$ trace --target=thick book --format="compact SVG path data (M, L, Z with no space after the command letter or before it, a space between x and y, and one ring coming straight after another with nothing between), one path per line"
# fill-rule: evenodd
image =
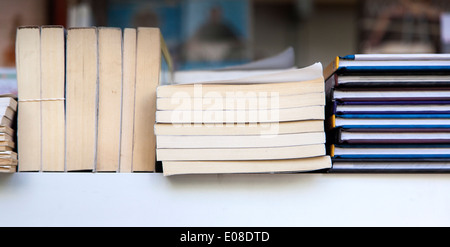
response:
M12 97L2 97L4 96L0 97L0 107L6 106L7 107L11 108L11 110L15 112L17 111L17 107L18 103L17 100Z
M322 63L317 62L309 66L301 68L294 68L290 66L286 68L261 67L255 67L251 69L246 66L247 64L222 68L223 69L209 70L181 70L174 73L174 84L226 84L230 83L237 84L259 84L279 82L293 82L314 80L318 78L318 73L322 78L323 72Z
M17 168L17 166L15 165L0 165L0 173L12 173L16 172Z
M222 98L220 97L181 97L157 98L157 110L246 110L267 109L288 108L292 108L310 106L325 105L325 94L322 92L316 92L314 93L297 94L295 95L281 96L277 94L270 93L260 94L253 93L241 95L244 97L234 97L237 95Z
M356 75L334 74L326 80L326 84L328 84L330 88L378 88L401 87L446 87L450 86L450 75L389 75L377 74L375 73L371 74L367 73L367 75Z
M41 33L41 94L42 100L41 104L42 118L42 171L65 171L65 29L61 26L41 26Z
M136 72L136 28L125 28L123 31L123 43L122 64L123 68L122 77L122 106L121 139L119 172L132 172L133 154L133 146L134 124L135 98Z
M122 32L120 28L100 27L98 30L98 79L98 116L97 149L96 172L117 172L119 169L120 145L121 116L122 96Z
M372 114L370 115L368 114L363 116L361 115L354 115L350 117L347 115L333 115L327 119L327 129L338 127L353 128L381 128L379 127L388 128L425 128L423 127L432 128L447 128L450 124L450 120L446 114L444 114L445 118L434 117L432 116L428 116L425 114L414 114L414 118L406 117L402 114L403 118L399 115L388 115L384 116Z
M156 139L154 133L154 128L156 108L156 92L158 85L170 83L173 69L170 56L159 28L137 27L136 65L135 103L134 120L134 130L133 159L132 170L136 172L151 172L155 171L156 159Z
M14 141L14 138L10 135L6 133L0 132L0 141Z
M41 77L40 28L37 26L23 26L17 28L16 41L16 59L18 98L19 103L18 108L18 121L17 127L19 163L18 171L37 171L41 170L41 151L42 147L41 128ZM7 126L12 127L10 122ZM2 126L4 120L2 119Z
M16 113L13 109L7 106L0 106L0 117L5 117L9 119L10 120L14 120L14 116L15 118Z
M5 166L17 165L18 161L17 160L18 156L16 152L12 151L0 151L0 165Z
M157 135L157 146L159 149L170 148L203 148L207 149L210 148L255 148L292 146L316 144L325 144L325 132L308 132L310 133L280 134L271 136L259 135L227 136L187 136L165 135Z
M321 156L325 155L325 144L312 144L310 145L305 145L281 147L248 148L207 148L197 149L193 148L187 149L157 149L157 156L159 161L207 161L220 160L224 161L239 160L267 160L290 159L313 157Z
M200 98L235 97L239 98L252 97L257 97L262 95L267 97L274 94L278 96L285 96L312 93L319 93L324 92L324 83L323 78L316 78L305 81L301 81L297 78L283 78L284 74L294 73L290 70L276 73L280 78L273 78L273 82L257 83L240 82L239 80L226 81L222 81L219 83L208 82L208 83L184 84L167 85L158 87L157 92L157 98L178 98L183 97ZM296 73L300 73L301 69L295 71ZM244 76L246 72L239 72Z
M327 171L331 173L338 172L343 172L350 173L355 172L359 173L363 172L370 173L406 173L443 172L450 172L450 161L446 159L434 160L432 161L419 159L391 160L393 159L374 160L370 160L362 159L364 160L344 159L332 159L332 167Z
M216 174L239 173L285 173L306 172L331 168L331 160L329 156L321 156L312 158L296 159L269 160L247 161L163 161L163 174L166 176L188 174Z
M407 100L412 101L429 100L450 100L450 89L446 89L434 90L429 88L425 89L427 90L421 89L402 88L398 90L353 90L335 89L332 95L332 99L336 100L347 101L380 101Z
M177 110L171 111L156 111L156 123L170 123L174 124L181 123L206 123L211 124L234 123L260 123L281 122L307 120L324 120L325 116L325 110L323 105L311 106L291 108L275 109L240 110L230 111L225 110L209 111L181 111Z
M400 158L414 159L429 158L450 158L450 148L449 144L400 144L399 145L393 144L361 144L359 145L331 145L330 156L333 158L341 158L366 159L372 158L377 159Z
M337 73L343 74L368 73L375 74L373 73L398 74L418 73L427 74L448 74L450 71L450 57L446 54L442 54L442 56L438 58L432 54L425 54L420 58L416 56L405 56L401 57L394 54L390 54L390 57L377 57L372 54L366 54L365 59L361 59L362 56L351 55L342 57L337 57L327 65L324 70L324 77L326 81L332 74Z
M402 144L425 143L436 144L441 143L443 144L450 143L450 128L374 128L337 128L335 135L338 143L349 144L375 144L379 143L390 144Z
M155 135L195 136L234 136L257 135L267 135L290 134L298 133L319 132L324 132L324 124L323 120L306 120L304 121L297 121L274 123L241 124L165 124L159 123L155 124Z
M12 128L8 126L4 126L0 125L0 133L2 133L6 134L10 136L15 136L13 137L17 136L15 134L14 128L13 130Z
M11 127L15 127L13 126L13 122L12 120L5 116L0 116L0 126ZM20 132L19 130L18 132Z
M66 169L68 171L94 170L96 161L97 121L98 79L98 69L97 28L69 28L67 31L67 40L66 57L67 61L66 74Z
M333 101L333 114L339 115L348 114L450 114L450 103L435 101L433 102L417 104L418 101L413 101L393 104L392 102L379 102L379 104L373 104L374 102L369 103L371 104L366 104L366 102L357 102L357 104L347 104L337 101Z
M15 145L14 141L10 140L2 140L4 141L0 141L0 151L14 151L15 147Z

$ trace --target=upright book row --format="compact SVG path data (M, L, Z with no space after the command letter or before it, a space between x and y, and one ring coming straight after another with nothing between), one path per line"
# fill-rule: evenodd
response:
M327 115L329 120L328 141L333 163L331 171L364 172L439 172L450 171L450 56L445 54L373 55L367 54L348 57L338 58L325 69L326 84L328 93Z
M52 171L145 172L155 172L155 138L153 129L156 107L156 88L166 77L161 73L170 73L171 61L159 29L155 28L127 28L123 30L116 28L71 28L66 30L60 26L26 26L18 28L16 42L16 61L18 88L18 171Z

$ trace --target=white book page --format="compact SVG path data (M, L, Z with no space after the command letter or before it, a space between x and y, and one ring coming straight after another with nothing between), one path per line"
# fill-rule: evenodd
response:
M233 71L181 71L175 72L174 78L175 84L190 84L194 83L211 84L239 84L262 83L294 82L312 80L319 78L323 78L323 69L321 63L315 63L315 64L302 68L297 69L295 68L280 70L261 70L251 71L247 70Z

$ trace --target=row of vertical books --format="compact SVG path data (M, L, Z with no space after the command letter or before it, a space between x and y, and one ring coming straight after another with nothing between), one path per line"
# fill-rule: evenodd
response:
M155 92L157 85L170 79L171 67L170 57L159 29L143 27L126 29L103 27L73 28L65 29L61 26L23 26L17 28L16 45L16 62L19 112L17 121L18 143L18 171L51 171L55 172L74 171L119 172L152 172L156 171L155 146L155 138L153 130L155 111Z
M362 54L336 58L325 70L327 98L327 114L328 124L327 133L329 153L333 160L332 171L339 172L441 172L450 171L450 56L446 54L410 54L404 55L378 54Z

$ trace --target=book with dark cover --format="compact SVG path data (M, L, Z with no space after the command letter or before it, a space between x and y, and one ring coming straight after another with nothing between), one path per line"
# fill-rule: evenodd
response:
M330 154L332 158L364 159L409 159L440 158L450 158L450 144L420 144L414 143L412 144L367 144L351 145L343 144L330 146Z
M400 74L405 75L414 73L427 74L445 74L450 72L450 56L447 54L438 54L441 56L437 58L436 54L423 54L428 58L414 56L414 54L406 55L401 57L396 54L390 54L393 55L386 60L375 59L369 55L364 59L360 59L359 53L355 55L350 55L341 57L337 57L324 68L324 76L325 80L335 73L342 74L354 74L354 75L367 73L376 74Z
M450 144L450 128L404 128L406 129L392 128L336 128L329 134L334 137L330 142L337 144L412 144L416 143L441 144Z

